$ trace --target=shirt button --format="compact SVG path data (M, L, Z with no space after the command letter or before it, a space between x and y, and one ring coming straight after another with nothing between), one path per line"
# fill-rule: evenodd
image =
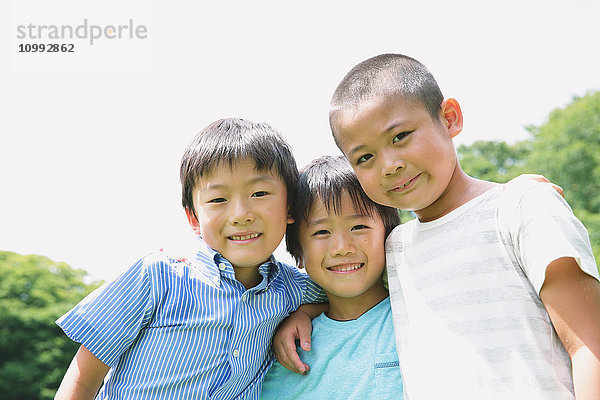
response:
M239 350L236 349L232 351L234 352L232 353L234 357L238 357L239 353Z
M219 269L222 271L226 269L226 267L227 267L225 263L220 263L219 265Z

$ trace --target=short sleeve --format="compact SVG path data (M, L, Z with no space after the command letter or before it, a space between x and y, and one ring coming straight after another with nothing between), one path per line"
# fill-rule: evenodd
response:
M568 204L549 184L535 183L527 187L517 205L517 212L513 215L511 227L519 261L538 294L544 282L547 265L555 260L565 257L573 257L584 272L598 279L598 272L587 230L580 221L576 218Z
M132 344L139 332L148 322L152 314L153 304L148 269L148 263L142 259L126 271L115 280L100 287L85 298L72 309L56 321L57 325L61 328L70 339L83 345L93 354L105 364L110 367L114 366L121 355Z
M305 288L302 302L303 304L310 303L322 303L327 301L327 297L323 289L317 284L306 274L302 274L305 280Z
M299 269L280 262L281 273L284 280L284 286L287 293L287 301L291 311L293 311L297 309L299 305L310 303L322 303L327 301L327 297L324 291L320 286L310 279L308 275L299 271Z

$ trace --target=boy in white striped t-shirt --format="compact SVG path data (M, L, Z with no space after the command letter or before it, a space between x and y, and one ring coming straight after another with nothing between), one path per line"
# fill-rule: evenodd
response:
M386 240L386 259L396 339L406 396L412 399L458 398L481 399L600 399L600 287L597 267L586 230L574 216L568 204L548 185L524 181L503 186L469 177L460 167L452 140L462 129L463 115L456 99L445 99L431 73L418 61L399 54L384 54L367 60L354 67L337 87L331 102L330 123L335 141L352 166L367 195L379 204L415 212L417 219L396 228ZM502 109L495 112L501 118Z
M237 119L224 119L212 123L195 137L184 153L180 169L183 205L190 224L201 242L195 260L181 262L161 252L144 257L115 280L96 290L56 322L68 336L81 345L56 395L56 399L92 399L98 394L98 399L257 399L262 381L273 359L269 349L272 334L279 323L302 303L324 301L323 290L295 268L276 261L272 254L283 238L288 223L291 200L297 183L298 171L290 149L280 134L268 125Z
M452 140L462 129L463 117L456 99L445 99L431 74L422 64L408 57L390 54L371 58L354 67L340 83L331 100L330 122L336 142L353 167L366 193L377 203L415 212L417 219L396 229L387 240L386 249L388 272L397 339L406 390L410 397L431 399L438 395L467 398L557 398L600 399L600 287L597 268L586 231L565 202L546 184L525 184L507 188L469 177L460 168Z

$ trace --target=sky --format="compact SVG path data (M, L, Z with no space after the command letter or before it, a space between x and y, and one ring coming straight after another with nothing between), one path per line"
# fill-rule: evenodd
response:
M463 132L455 139L457 145L483 140L517 141L529 138L525 126L544 124L550 111L591 90L600 90L600 55L598 51L600 5L597 1L511 0L500 2L464 1L306 1L300 2L260 1L195 2L169 1L11 0L0 5L0 162L0 250L43 255L89 272L91 278L110 280L145 254L162 248L187 255L196 243L181 206L178 170L183 149L195 134L211 122L224 117L239 117L268 123L283 133L291 144L300 167L322 154L340 154L331 138L327 117L329 100L337 84L354 65L371 56L390 52L407 54L423 62L435 76L445 96L458 99L465 119ZM31 44L72 44L75 52L18 52L22 45ZM78 37L50 37L52 26L85 26ZM92 25L102 28L105 36L91 41ZM107 38L125 24L120 38ZM284 250L278 249L277 256L290 261Z

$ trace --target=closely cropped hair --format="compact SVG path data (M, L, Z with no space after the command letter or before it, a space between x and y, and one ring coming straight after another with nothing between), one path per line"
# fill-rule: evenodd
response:
M329 117L331 128L335 138L334 124L336 115L340 111L357 107L362 103L377 96L391 96L400 95L405 97L410 101L419 102L428 112L433 120L438 120L442 102L444 97L434 77L422 63L410 57L399 54L382 54L366 60L353 67L342 80L336 89L331 100Z
M253 160L255 164L255 168L260 171L272 170L281 177L287 189L289 207L291 204L298 177L298 169L290 147L280 133L266 123L257 123L235 118L217 120L205 128L195 136L186 149L181 160L180 173L180 180L182 188L182 204L184 208L191 210L195 214L193 199L193 192L198 179L214 172L216 168L225 167L232 168L236 162L246 159Z
M372 201L363 190L355 174L347 160L342 156L323 156L314 160L300 171L294 202L291 213L295 223L288 225L286 233L286 244L288 252L299 262L302 254L299 238L299 227L302 222L308 221L314 204L319 200L323 203L328 213L340 213L342 208L342 194L347 193L351 199L357 211L373 217L380 217L384 224L386 237L400 222L399 214L396 209L380 205Z

